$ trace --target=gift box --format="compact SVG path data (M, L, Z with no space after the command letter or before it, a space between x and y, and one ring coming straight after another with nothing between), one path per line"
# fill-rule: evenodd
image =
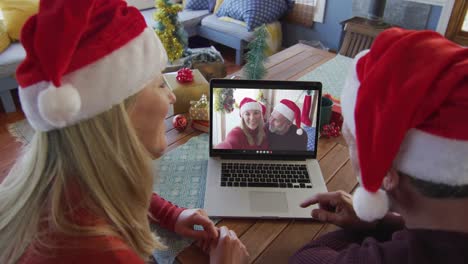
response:
M190 104L191 101L198 101L203 94L208 95L209 93L209 84L203 76L198 70L193 70L193 81L185 83L177 81L177 72L165 73L163 77L166 84L172 91L176 97L176 101L173 106L174 108L174 114L186 113L189 112Z
M199 120L193 120L191 126L193 129L206 133L210 132L209 131L209 121Z
M200 99L201 100L195 101L191 101L191 105L189 111L190 116L192 120L199 120L208 121L209 119L209 109L207 96L203 94Z

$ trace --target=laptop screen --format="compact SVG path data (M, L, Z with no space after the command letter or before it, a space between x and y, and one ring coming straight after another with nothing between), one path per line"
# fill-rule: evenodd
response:
M242 158L247 157L264 159L285 157L290 158L315 158L317 149L319 105L321 94L321 84L316 82L270 81L221 80L212 80L210 94L211 127L210 134L210 155Z

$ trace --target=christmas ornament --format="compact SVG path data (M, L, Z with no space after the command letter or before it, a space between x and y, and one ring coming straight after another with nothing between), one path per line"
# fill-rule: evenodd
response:
M330 124L323 125L321 133L322 136L328 138L333 137L337 137L341 135L341 127L337 125L336 124L335 122L331 122Z
M193 73L191 69L187 68L181 68L177 73L177 75L176 80L181 83L185 83L192 82L194 77L193 78Z
M155 27L155 31L159 37L162 43L166 50L169 60L172 62L182 57L185 49L188 45L188 38L183 26L178 19L178 12L182 11L182 6L179 4L174 4L169 0L156 0L156 6L157 10L154 14L154 19L157 23Z
M265 24L254 31L255 39L248 44L248 51L246 55L246 64L243 69L245 77L248 79L262 79L266 75L267 71L264 65L267 55L266 56L267 43L266 39L268 34L267 29Z
M192 120L209 120L209 111L207 95L203 94L200 99L201 100L195 101L191 101L190 103L191 105L189 111L190 116Z
M177 114L179 115L174 116L173 121L172 119L173 126L177 131L182 132L187 128L187 124L188 124L187 118L183 115L181 114Z

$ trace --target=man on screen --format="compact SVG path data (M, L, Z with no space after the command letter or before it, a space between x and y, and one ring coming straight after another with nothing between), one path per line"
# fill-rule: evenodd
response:
M269 148L274 151L277 150L281 151L284 150L289 150L306 151L307 149L308 135L300 128L301 120L301 112L298 106L293 102L287 99L282 99L278 105L276 105L270 117L267 125L268 127ZM296 124L293 124L294 120Z

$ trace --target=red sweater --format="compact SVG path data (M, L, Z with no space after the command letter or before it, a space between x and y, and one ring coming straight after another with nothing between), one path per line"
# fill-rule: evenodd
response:
M247 138L243 130L239 127L235 127L230 131L226 137L225 141L217 145L216 148L221 149L231 149L254 150L264 150L268 149L268 142L266 138L266 134L260 146L254 145L249 145ZM249 131L253 138L256 139L256 131Z
M74 264L83 263L90 264L94 263L105 264L117 263L144 264L145 262L120 239L113 237L108 237L102 236L100 237L57 237L57 244L64 245L64 247L51 250L46 255L36 252L30 246L27 250L19 262L21 264L44 264L65 263ZM180 208L165 200L156 194L153 194L149 211L152 216L156 219L159 225L173 231L176 220L184 208ZM110 247L118 249L110 250L102 250ZM87 245L86 248L80 247L80 245Z

